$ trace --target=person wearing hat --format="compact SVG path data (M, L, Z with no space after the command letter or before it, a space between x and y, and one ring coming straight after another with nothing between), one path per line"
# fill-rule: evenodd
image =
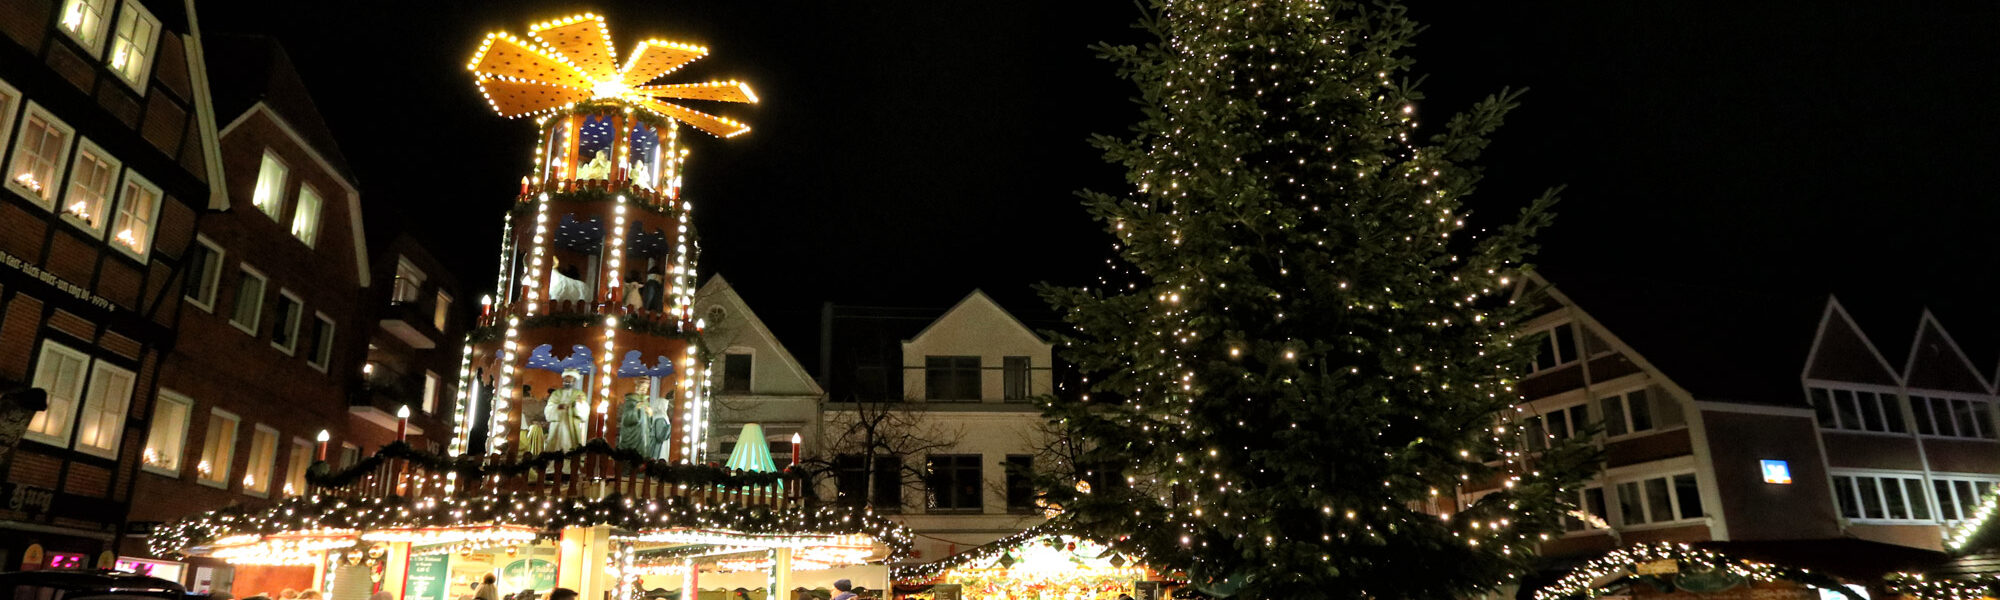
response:
M563 386L550 393L543 412L548 424L547 438L543 441L545 451L567 451L581 446L585 439L585 420L589 409L588 400L585 393L581 388L581 372L576 369L567 369L562 372Z
M857 594L852 591L852 585L849 579L839 579L834 582L833 587L839 592L830 600L853 600L857 598Z

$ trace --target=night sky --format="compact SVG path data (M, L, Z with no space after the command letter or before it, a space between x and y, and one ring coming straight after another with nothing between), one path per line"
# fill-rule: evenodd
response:
M820 301L943 307L978 286L1017 310L1037 309L1030 283L1086 283L1101 271L1109 238L1090 222L1072 192L1083 187L1121 191L1122 175L1085 143L1089 133L1122 134L1136 118L1131 89L1087 47L1096 41L1134 41L1135 6L1123 0L1084 3L898 2L734 2L201 2L204 31L271 34L284 42L355 170L369 211L397 208L475 293L491 285L500 217L531 162L533 123L500 119L481 100L464 64L486 31L524 32L529 22L590 10L607 15L619 53L646 36L706 44L713 54L675 75L670 83L736 78L751 82L764 102L750 106L697 103L695 107L747 121L755 130L726 142L696 132L687 187L705 247L703 274L723 273L791 345L808 345ZM2000 156L2000 3L1981 2L1868 3L1575 2L1419 2L1411 15L1430 26L1414 52L1429 98L1418 106L1426 125L1439 125L1478 97L1509 85L1531 89L1483 162L1490 177L1469 206L1492 220L1549 186L1568 185L1541 263L1746 286L1970 296L1993 293L2000 256L1991 237L2000 202L1990 191Z

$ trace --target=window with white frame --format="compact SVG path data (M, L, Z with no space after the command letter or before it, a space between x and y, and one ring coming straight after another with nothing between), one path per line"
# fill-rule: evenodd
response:
M1893 392L1812 386L1808 388L1810 401L1814 408L1819 426L1824 429L1897 433L1907 433L1900 397Z
M7 172L6 185L29 196L39 199L44 208L50 207L68 162L67 156L74 139L74 130L53 116L36 103L30 102L18 132Z
M131 0L124 0L107 63L121 80L143 93L145 89L146 78L149 73L160 28L160 21L140 4Z
M246 264L241 266L231 323L239 329L254 336L258 334L267 280L262 274Z
M22 96L18 89L0 79L0 144L4 144L6 140L10 139L16 115L20 108Z
M1652 415L1649 394L1645 387L1621 394L1609 396L1599 399L1599 404L1606 435L1612 437L1652 430L1655 426Z
M216 297L223 264L224 252L221 247L204 236L196 235L196 245L191 246L186 261L184 283L184 295L188 302L205 311L212 311Z
M102 235L121 163L88 139L81 139L71 170L69 187L62 200L62 213L72 221L97 234Z
M322 200L318 193L309 185L302 184L294 210L290 233L310 247L315 247L320 224Z
M173 477L179 476L181 463L185 450L185 443L190 424L192 401L186 397L169 390L162 389L158 394L154 404L151 422L145 448L142 453L142 467L148 471Z
M1951 398L1911 394L1910 404L1918 433L1926 436L1983 439L1996 439L1996 434L1991 404L1988 400L1968 398Z
M433 312L434 314L434 324L437 330L441 332L445 331L448 323L449 314L449 310L453 300L452 296L443 290L439 290L436 296L436 300Z
M47 392L47 408L34 414L23 436L29 439L56 445L67 445L75 415L84 397L84 384L90 357L83 352L51 340L43 340L32 385Z
M1577 503L1575 511L1565 515L1564 522L1565 531L1576 532L1594 530L1609 527L1610 519L1605 492L1603 486L1590 486L1577 491L1572 497ZM1588 515L1589 519L1579 518L1579 514Z
M397 303L414 303L419 300L423 284L426 278L424 273L412 262L405 258L399 257L395 279L393 283L391 301Z
M240 418L233 414L219 409L212 409L206 427L201 458L196 466L198 482L218 488L227 488L235 451Z
M305 476L311 462L314 449L312 444L303 438L295 437L293 441L288 459L284 485L281 491L285 496L294 496L304 494L307 490Z
M335 325L331 318L323 313L316 313L312 331L311 346L311 351L308 357L308 364L324 372L328 368L334 345Z
M78 433L74 448L80 451L103 457L115 457L123 434L124 419L128 412L136 378L132 371L112 365L100 360L95 362L78 422Z
M1834 473L1833 478L1835 499L1843 516L1850 519L1932 522L1931 505L1921 475L1900 476L1896 475L1846 474Z
M279 435L277 430L266 425L259 424L254 427L245 473L242 479L244 493L261 496L267 496L271 488Z
M1590 423L1588 404L1582 403L1554 409L1542 414L1529 416L1524 421L1525 433L1530 449L1540 450L1551 446L1558 442L1585 432Z
M160 189L135 172L127 172L118 203L118 207L110 229L113 246L142 261L149 253L162 193Z
M437 398L439 391L439 377L435 372L425 371L424 376L422 403L423 411L427 414L435 414L436 410Z
M1932 476L1933 490L1936 494L1939 512L1939 519L1943 521L1954 521L1970 519L1976 514L1977 509L1990 495L1995 482L2000 480L1990 477Z
M286 190L288 167L271 151L267 149L263 154L252 198L253 204L273 219L280 219L283 208L283 195Z
M58 28L78 42L92 57L97 55L102 47L106 27L111 11L112 0L64 0Z
M1628 526L1670 522L1702 518L1704 514L1698 480L1693 473L1685 473L1624 482L1616 484L1617 499L1621 513L1621 523Z
M1534 357L1530 364L1529 373L1537 373L1573 363L1580 358L1573 324L1564 323L1529 335L1540 336Z
M297 346L297 338L303 316L302 300L288 290L281 290L280 296L277 302L272 335L272 345L289 355L295 354Z

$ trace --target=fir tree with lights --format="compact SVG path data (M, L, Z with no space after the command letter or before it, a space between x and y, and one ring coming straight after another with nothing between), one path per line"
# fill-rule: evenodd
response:
M1434 135L1419 133L1408 49L1420 28L1397 5L1305 0L1155 0L1142 26L1160 38L1156 44L1099 48L1138 87L1145 114L1132 137L1095 139L1110 161L1127 167L1131 194L1084 193L1086 207L1114 237L1116 273L1100 287L1044 289L1075 330L1062 339L1066 355L1088 375L1088 395L1050 400L1048 417L1080 435L1099 482L1045 482L1045 499L1063 509L1065 525L1136 551L1156 567L1184 570L1206 592L1262 598L1442 598L1511 583L1574 506L1574 487L1596 467L1594 450L1573 441L1525 454L1516 427L1514 383L1536 339L1515 337L1521 307L1510 300L1537 230L1550 222L1554 191L1534 200L1511 222L1471 236L1463 205L1482 175L1474 162L1519 95L1505 92L1479 102Z

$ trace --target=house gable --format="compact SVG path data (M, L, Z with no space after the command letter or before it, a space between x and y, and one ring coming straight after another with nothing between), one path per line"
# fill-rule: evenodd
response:
M1905 370L1904 380L1909 388L1982 394L1989 393L1990 389L1983 377L1930 311L1926 310L1922 315Z
M1819 329L1809 352L1804 373L1805 379L1895 386L1900 383L1895 369L1865 335L1837 299L1829 299Z
M721 355L735 351L752 353L752 374L751 393L762 395L823 395L823 389L798 362L733 288L721 275L715 275L699 289L696 301L696 314L707 320L711 314L720 314L720 322L705 321L702 337L711 352Z

